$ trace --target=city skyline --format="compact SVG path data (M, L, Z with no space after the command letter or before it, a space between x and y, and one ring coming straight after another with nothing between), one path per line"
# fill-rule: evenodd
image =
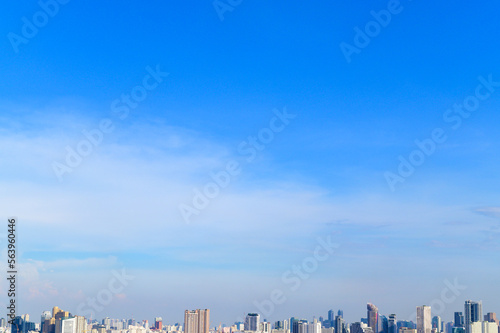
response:
M399 318L397 313L381 313L375 305L371 303L366 303L367 313L364 317L360 317L356 320L345 320L346 324L351 324L360 322L364 322L366 326L371 328L373 333L377 333L381 326L380 319L383 317L388 320L387 325L389 331L391 318L394 318L396 323L409 322L413 323L415 329L415 333L424 332L430 333L435 326L434 320L438 317L443 327L448 323L452 323L454 327L463 327L465 332L471 323L486 321L499 323L496 315L496 311L489 311L485 314L475 312L469 321L462 320L457 323L457 315L460 315L473 305L482 310L482 301L477 301L465 300L462 311L455 311L458 309L453 309L453 316L449 318L444 318L438 314L432 313L432 307L425 305L415 307L416 312L406 318ZM322 324L330 322L335 327L337 318L343 318L344 310L340 308L334 320L330 319L329 314L334 311L333 309L307 319L303 316L294 317L292 314L285 318L278 318L270 319L266 318L259 313L253 313L249 312L234 322L222 322L216 323L211 321L210 316L210 309L206 309L186 310L185 309L183 319L178 321L164 321L162 316L154 315L154 320L151 321L148 327L155 328L158 320L165 325L180 325L189 331L184 333L208 333L209 329L221 325L227 327L237 323L244 325L245 330L252 331L258 330L259 323L264 322L268 322L274 325L276 321L285 320L304 320L309 323L314 323L312 322L323 317L323 321L318 322ZM61 310L57 305L50 311L41 311L41 317L50 321L50 317L59 318L69 318L70 315L75 316L81 316L81 314ZM125 320L130 324L132 320L138 324L150 321L146 318L113 317L107 316L100 318L87 318L85 319L104 323L105 320ZM193 325L194 329L186 327L186 323ZM370 320L370 313L374 314Z

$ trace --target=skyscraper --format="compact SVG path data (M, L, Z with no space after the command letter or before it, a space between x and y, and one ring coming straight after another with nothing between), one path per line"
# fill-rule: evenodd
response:
M292 329L292 333L308 333L308 324L306 320L294 320L293 322Z
M432 319L432 328L438 329L437 330L437 332L441 332L442 330L442 321L440 316L434 316Z
M66 318L61 320L61 332L64 333L77 333L77 327L76 318Z
M468 333L472 333L472 323L477 322L481 322L483 317L482 314L482 302L475 302L468 300L466 302L465 300L464 311L464 316L465 332Z
M498 324L497 325L499 324L499 320L497 318L496 313L490 313L492 312L488 313L484 316L484 321L490 322L494 322Z
M455 312L454 315L454 327L464 327L464 317L462 312Z
M432 325L431 308L430 306L424 306L418 306L417 309L417 333L431 333L432 329Z
M50 311L44 311L41 316L41 320L40 331L43 332L44 330L44 325L46 320L50 320L52 317L52 315Z
M454 322L448 322L447 324L446 322L445 329L445 333L453 333Z
M338 314L335 319L335 333L346 333L347 331L346 323L344 319L340 316Z
M334 311L332 309L328 311L328 319L329 325L326 327L334 327L335 315Z
M368 326L371 327L374 333L378 333L378 308L374 305L370 303L367 303L367 314Z
M249 313L246 317L244 326L245 330L250 331L257 331L259 327L260 321L260 315L256 313Z
M184 333L209 333L210 309L198 309L196 310L185 310L184 329Z
M308 328L307 332L310 333L321 333L321 323L315 318L314 318L312 323L310 323L308 324Z
M498 333L499 329L498 324L497 326L496 322L483 321L481 324L482 324L482 328L481 332L484 333Z
M388 321L387 317L383 315L381 317L379 314L378 323L378 332L381 333L388 333Z
M398 333L397 324L396 314L391 314L389 315L388 324L388 333Z
M156 330L160 330L161 332L162 328L162 318L160 317L156 317L155 320L155 328Z
M22 333L22 329L24 322L24 320L20 317L22 316L17 316L12 320L11 329L11 333Z
M107 317L102 320L102 324L106 327L106 330L109 330L111 326L111 321L109 317Z

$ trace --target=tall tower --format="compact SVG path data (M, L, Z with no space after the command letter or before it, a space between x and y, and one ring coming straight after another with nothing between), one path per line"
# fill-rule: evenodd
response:
M196 310L185 310L184 327L184 333L209 333L210 309L198 309Z
M464 316L465 332L467 333L471 333L472 331L472 323L477 322L481 322L483 318L482 313L482 303L481 301L477 302L472 302L474 301L467 300L466 302L465 300L464 311L465 309Z
M335 328L334 326L335 333L343 333L347 331L347 328L345 320L340 316L338 314L335 319Z
M438 333L442 331L442 320L440 316L434 316L432 319L432 328L436 328Z
M417 333L431 333L432 329L432 325L431 308L430 306L424 306L418 306L417 309Z
M335 315L333 310L332 309L328 311L328 320L330 324L330 327L334 327Z
M462 312L455 312L454 315L454 327L464 327L464 317Z
M388 333L398 333L397 323L396 314L390 314L388 320Z
M378 308L374 305L370 303L367 303L367 314L368 326L371 327L374 333L378 333Z
M246 330L252 331L256 331L259 329L260 319L260 315L256 313L250 313L246 316L244 328Z
M490 313L492 312L488 313L484 316L484 320L488 322L493 322L497 323L497 325L499 324L499 320L497 318L496 313Z
M156 317L155 320L155 329L161 331L162 329L162 318L160 317Z

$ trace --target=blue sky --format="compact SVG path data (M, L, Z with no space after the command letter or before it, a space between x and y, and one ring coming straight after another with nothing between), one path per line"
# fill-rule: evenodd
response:
M13 214L19 218L20 284L20 311L35 316L55 305L75 313L80 305L106 287L113 271L124 268L135 278L95 316L149 318L161 316L168 322L181 322L183 309L211 308L213 324L234 322L245 313L259 310L254 306L277 288L284 291L288 299L267 317L273 321L292 316L311 318L342 307L348 321L360 320L368 301L378 305L382 313L397 313L400 319L408 318L416 306L438 300L447 280L456 280L468 287L438 314L449 320L453 311L462 310L464 299L483 300L484 311L500 311L499 292L495 283L500 213L498 164L500 87L480 87L489 94L456 130L444 117L448 109L474 95L482 79L500 82L498 2L448 4L423 0L401 1L390 22L347 62L340 43L354 44L356 26L363 30L374 19L370 11L386 10L391 1L291 2L242 1L220 18L212 2L71 1L60 5L57 13L21 44L13 46L8 36L23 36L23 16L31 22L41 9L39 2L9 3L1 13L0 82L1 207L5 219ZM191 204L195 191L212 181L209 173L223 171L230 160L238 163L241 172L187 224L179 211L179 204ZM391 189L384 176L388 171L397 174L400 155L406 158L439 127L447 137L404 182ZM98 129L103 118L111 120L113 128L81 163L59 181L53 170L54 163L64 163L68 147L74 149L86 139L82 132ZM320 238L331 236L340 247L292 292L282 278L285 271L311 257ZM149 68L168 73L123 120L113 110L112 103L142 84ZM249 163L237 147L270 126L272 119L285 110L294 116Z

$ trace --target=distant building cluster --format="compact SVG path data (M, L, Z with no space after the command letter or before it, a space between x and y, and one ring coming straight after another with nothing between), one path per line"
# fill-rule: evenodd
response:
M248 313L244 322L237 322L230 326L222 325L215 327L210 327L210 309L185 310L183 326L178 323L171 325L164 325L161 317L156 317L153 325L150 326L148 320L136 321L132 319L115 319L105 318L100 321L88 319L82 316L74 315L57 307L43 312L39 323L31 322L29 316L25 314L7 322L4 318L0 319L0 333L500 333L499 322L495 313L491 312L483 316L482 303L466 300L464 306L464 312L454 312L453 321L445 323L440 316L432 316L431 307L425 305L416 307L416 322L409 320L397 320L396 314L382 315L374 304L368 303L366 318L361 318L359 322L347 323L341 310L335 311L329 310L326 318L320 317L311 321L294 317L272 323L268 322L257 313Z

